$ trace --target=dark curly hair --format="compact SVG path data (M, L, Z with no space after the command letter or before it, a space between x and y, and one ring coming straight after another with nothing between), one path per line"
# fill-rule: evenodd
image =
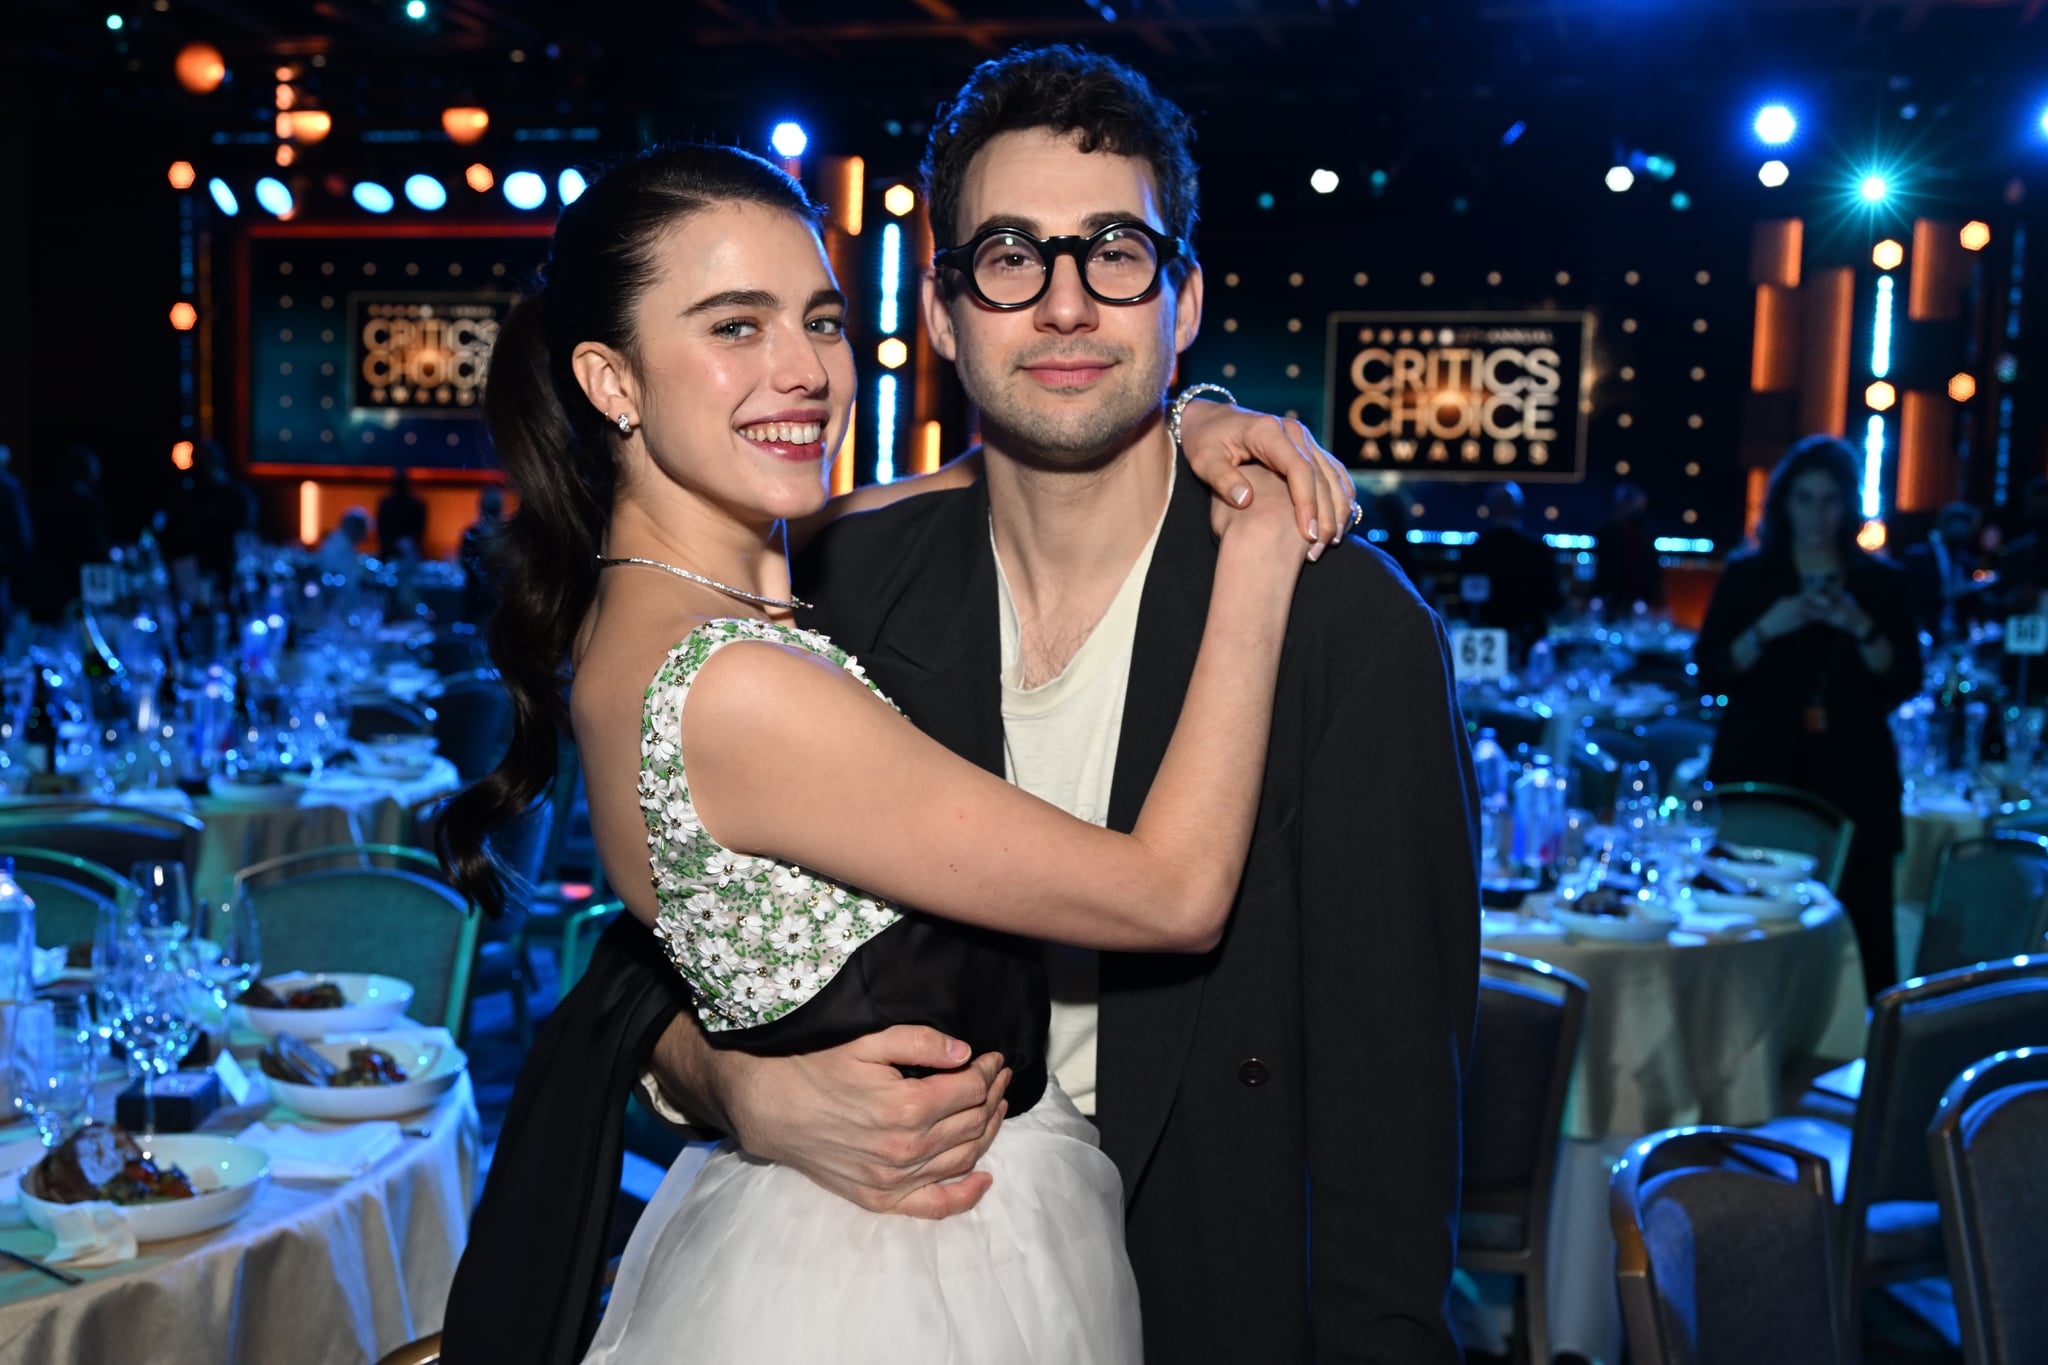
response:
M569 734L567 659L576 633L595 595L600 550L613 504L617 432L587 398L571 369L572 352L583 341L602 342L638 365L635 309L658 277L660 241L678 222L722 204L745 203L786 210L815 227L823 213L779 167L735 147L685 144L654 148L607 169L559 216L540 287L521 298L506 318L493 345L483 410L496 454L520 507L489 550L488 563L500 597L489 627L490 652L515 706L512 743L496 769L452 799L438 828L437 849L457 888L490 914L503 909L503 885L486 843L493 830L523 816L551 787L557 771L559 739Z
M1085 154L1100 151L1145 160L1154 175L1165 231L1192 244L1199 199L1197 170L1191 150L1195 132L1185 112L1154 89L1143 75L1111 58L1066 45L1019 49L981 64L934 121L921 168L933 232L941 245L958 244L968 227L957 222L962 188L973 157L993 138L1004 133L1040 129L1080 135L1078 145ZM1175 267L1176 282L1189 264L1185 257Z
M1843 439L1827 435L1809 435L1792 446L1772 470L1768 483L1759 536L1761 550L1767 554L1791 554L1793 538L1789 509L1792 485L1809 473L1821 472L1837 485L1842 504L1842 514L1837 527L1837 549L1847 563L1861 553L1855 539L1861 524L1859 460L1853 447Z

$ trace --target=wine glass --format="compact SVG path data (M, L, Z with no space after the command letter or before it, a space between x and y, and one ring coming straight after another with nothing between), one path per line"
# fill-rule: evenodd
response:
M17 1105L32 1119L44 1146L54 1146L89 1117L100 1056L92 1023L83 998L70 998L25 1002L15 1007L8 1065Z
M175 941L183 939L189 932L192 923L193 907L186 873L182 863L145 860L134 864L130 875L139 892L133 911L133 923L146 938Z
M175 943L152 943L145 940L116 974L116 987L120 1001L120 1034L127 1051L130 1073L140 1077L144 1104L144 1134L155 1133L153 1079L174 1069L196 1040L198 1029L194 976L186 969L184 945Z
M1659 809L1657 774L1653 765L1646 760L1621 765L1615 809L1615 822L1621 833L1620 843L1626 851L1640 853L1655 843L1658 829Z
M261 965L260 941L254 901L239 889L232 899L210 903L203 935L196 936L192 945L196 970L208 983L220 1008L224 1009L258 977Z

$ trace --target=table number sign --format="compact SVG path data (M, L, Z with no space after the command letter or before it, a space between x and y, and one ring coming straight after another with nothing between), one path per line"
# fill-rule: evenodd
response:
M1497 681L1508 673L1508 646L1507 631L1499 628L1455 628L1450 636L1455 676L1459 683Z
M88 606L99 607L111 606L119 598L119 581L117 569L112 563L90 563L81 566L81 597Z
M1481 574L1463 574L1459 581L1461 600L1469 604L1482 604L1491 600L1491 580L1489 575Z
M2009 654L2024 656L2039 656L2048 653L2048 616L2036 615L2022 615L2007 618L2004 632L2004 649Z

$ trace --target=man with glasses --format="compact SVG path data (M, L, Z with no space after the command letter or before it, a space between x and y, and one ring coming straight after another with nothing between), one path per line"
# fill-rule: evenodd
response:
M1201 958L1054 951L1050 1068L1098 1128L1125 1181L1129 1246L1141 1291L1150 1361L1459 1360L1445 1312L1458 1221L1460 1092L1476 1003L1478 904L1472 775L1439 624L1384 555L1350 539L1303 574L1288 632L1260 815L1232 923L1220 948ZM1057 46L986 62L936 123L926 161L937 253L922 296L929 333L980 411L986 477L973 487L909 499L827 529L798 565L807 624L826 631L926 730L1075 814L1129 831L1169 738L1195 659L1215 561L1206 490L1177 462L1163 393L1200 320L1203 276L1188 244L1197 209L1187 118L1120 63ZM714 1052L685 1016L657 1046L656 1076L685 1110L720 1117L746 1146L866 1205L943 1216L978 1199L986 1176L932 1185L967 1170L992 1132L1003 1080L938 1113L905 1092L975 1078L976 1069L909 1082L885 1064L957 1065L966 1058L895 1056L879 1040L794 1059Z

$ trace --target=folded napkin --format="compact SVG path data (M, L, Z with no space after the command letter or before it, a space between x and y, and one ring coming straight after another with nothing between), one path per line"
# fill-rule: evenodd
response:
M53 1206L49 1214L49 1229L57 1241L55 1247L44 1259L52 1263L86 1267L105 1266L134 1259L138 1252L137 1240L127 1219L114 1204L104 1201L87 1201Z
M1737 912L1721 912L1695 909L1682 914L1678 926L1682 931L1699 934L1706 937L1740 936L1757 928L1758 920L1754 915Z
M280 1179L342 1183L365 1174L382 1158L401 1144L402 1134L398 1123L382 1120L364 1122L337 1129L311 1130L290 1124L274 1128L260 1121L240 1133L234 1140L263 1149L270 1157L270 1175Z

